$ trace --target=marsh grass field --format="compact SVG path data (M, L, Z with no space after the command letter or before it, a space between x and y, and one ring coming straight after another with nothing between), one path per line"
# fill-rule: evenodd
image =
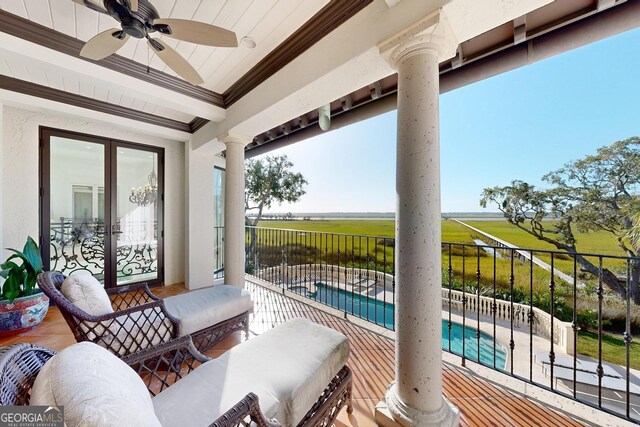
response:
M259 225L260 227L334 233L387 237L395 237L395 222L391 220L296 220L294 221L262 221ZM555 250L552 245L542 242L511 225L505 220L496 220L478 221L463 221L472 226L523 248ZM578 251L589 253L598 253L610 255L624 255L618 246L614 236L605 232L596 233L576 233ZM442 242L463 243L473 244L473 232L462 225L451 220L442 220Z
M261 261L274 266L281 262L282 253L287 252L290 264L315 262L381 270L392 273L393 267L395 224L393 220L331 219L327 220L260 221L259 227L272 230L262 231L258 238L258 248L265 255ZM504 299L514 298L514 302L530 303L548 312L552 306L549 285L551 279L550 273L527 262L514 262L507 258L498 258L476 247L456 245L461 244L474 245L474 238L482 237L476 232L452 220L442 220L442 241L453 245L443 244L443 286L489 295L498 294ZM578 280L587 283L586 289L574 290L573 284L557 280L553 305L555 317L565 321L573 320L573 293L576 292L578 316L582 327L578 342L578 352L597 358L598 349L594 326L597 322L596 280L576 269ZM620 335L624 332L626 305L614 296L608 295L603 306L606 331L604 344L606 359L624 365L624 345ZM537 250L558 250L551 245L540 241L505 221L495 220L463 220L467 224L522 248ZM624 256L613 235L604 232L594 233L576 233L578 252L618 256ZM554 255L554 267L573 276L574 263L571 257ZM640 370L640 344L633 341L630 365ZM602 264L620 274L624 274L624 262L605 258ZM631 320L634 332L640 331L640 312L634 305ZM542 252L535 252L535 256L549 263L552 257ZM513 273L513 291L510 283Z

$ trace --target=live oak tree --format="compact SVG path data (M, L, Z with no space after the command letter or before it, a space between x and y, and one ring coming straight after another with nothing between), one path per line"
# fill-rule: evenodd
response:
M563 167L544 176L543 180L551 185L546 189L539 189L523 181L515 180L508 186L498 186L484 189L480 203L484 207L495 203L508 222L540 240L551 244L575 258L583 270L595 275L599 274L599 266L577 253L575 232L605 231L614 235L620 248L630 257L640 257L640 138L633 137L599 149L596 154L568 163ZM640 258L630 262L629 290L632 301L640 305ZM603 268L602 275L603 284L622 298L627 298L627 289L609 269ZM550 216L552 220L542 221Z
M304 186L308 183L301 173L292 171L293 164L285 154L276 156L267 156L262 159L251 159L245 162L245 203L246 213L253 210L258 210L256 215L253 219L246 217L247 224L254 227L259 223L265 208L269 209L274 203L281 204L285 202L292 203L297 202L305 193ZM248 260L255 248L256 240L256 230L252 227L250 243L246 251Z

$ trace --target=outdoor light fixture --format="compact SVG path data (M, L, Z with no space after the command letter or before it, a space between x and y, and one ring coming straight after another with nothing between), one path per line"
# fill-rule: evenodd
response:
M157 200L158 177L155 168L155 161L154 166L151 172L148 176L148 183L143 187L137 187L139 188L132 187L130 196L129 201L140 206L146 206L153 203Z
M320 127L323 131L327 131L329 129L331 122L331 115L330 104L322 105L318 110L318 122Z

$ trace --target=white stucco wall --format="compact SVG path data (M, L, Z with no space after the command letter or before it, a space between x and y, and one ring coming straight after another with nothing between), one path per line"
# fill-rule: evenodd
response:
M165 152L165 284L184 282L185 276L184 254L185 250L185 154L183 142L155 137L104 124L100 122L41 112L36 112L5 106L0 118L0 173L0 187L1 191L0 204L1 219L0 224L0 247L22 247L27 235L37 238L39 232L39 127L43 126L68 130L138 143L163 147ZM1 259L8 255L3 249Z

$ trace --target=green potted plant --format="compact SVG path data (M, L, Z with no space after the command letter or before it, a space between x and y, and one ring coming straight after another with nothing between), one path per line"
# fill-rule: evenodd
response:
M37 243L29 236L22 251L8 248L13 253L4 263L0 264L0 277L4 278L4 283L1 284L0 303L0 336L17 334L33 328L43 320L48 310L49 300L36 286L36 278L43 270L43 263Z

